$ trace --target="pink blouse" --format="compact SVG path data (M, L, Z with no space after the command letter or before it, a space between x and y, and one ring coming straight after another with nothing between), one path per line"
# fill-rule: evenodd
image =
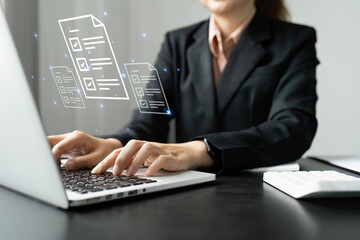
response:
M242 33L249 23L255 14L256 10L255 10L247 17L246 17L240 25L223 41L221 32L216 23L213 15L211 15L209 25L209 42L210 48L213 58L212 58L214 73L215 87L217 84L221 74L226 66L227 60L240 37Z

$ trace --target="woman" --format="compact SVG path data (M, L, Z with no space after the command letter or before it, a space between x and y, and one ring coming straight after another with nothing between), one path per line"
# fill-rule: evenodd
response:
M159 74L170 106L176 121L176 144L166 144L169 118L165 116L135 113L131 122L115 135L104 138L96 138L78 131L49 138L56 159L68 151L81 148L85 155L71 158L66 165L67 170L95 166L92 173L100 173L113 166L114 176L127 169L127 175L134 175L141 165L148 167L146 175L151 176L160 169L171 171L200 168L207 171L230 173L249 168L274 165L296 160L310 147L317 128L317 121L315 116L316 90L315 68L318 64L315 49L316 38L314 29L281 21L286 15L286 10L281 0L200 0L212 12L210 20L171 32L167 34L155 65L159 69L169 69Z

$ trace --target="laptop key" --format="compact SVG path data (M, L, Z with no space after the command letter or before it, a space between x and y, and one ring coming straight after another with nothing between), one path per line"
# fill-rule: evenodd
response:
M79 186L84 186L86 184L83 182L77 182L76 185Z
M127 184L120 184L122 185L118 185L118 187L122 188L125 187L129 187L133 185Z
M115 181L113 184L119 187L128 187L132 185L121 181Z
M101 188L94 188L89 190L91 192L97 192L105 190Z
M92 184L85 184L85 186L83 187L90 189L91 189L95 186Z
M115 185L110 184L106 184L102 186L100 186L106 189L115 189L118 187Z
M140 185L145 183L142 182L138 182L134 183L134 185Z
M97 181L99 182L95 182L94 185L99 186L101 186L105 184L105 182L103 181Z
M144 181L146 182L144 183L153 183L158 181L155 180L148 179Z

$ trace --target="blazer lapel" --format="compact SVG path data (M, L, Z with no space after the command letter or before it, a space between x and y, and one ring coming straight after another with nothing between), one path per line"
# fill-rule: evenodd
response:
M212 64L212 57L209 46L208 39L208 21L198 29L194 35L194 41L188 49L187 52L187 60L189 71L191 74L190 80L194 87L198 101L203 109L208 119L207 120L212 126L216 126L215 96L215 92L213 75Z
M229 103L236 92L265 54L267 50L259 43L266 40L271 37L270 27L268 21L258 9L256 14L251 22L240 38L229 58L226 66L220 77L216 91L218 98L218 112L220 115Z

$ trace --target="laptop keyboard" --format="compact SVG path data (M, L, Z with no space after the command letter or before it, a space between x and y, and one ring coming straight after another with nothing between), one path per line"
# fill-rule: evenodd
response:
M69 171L62 167L60 171L62 180L66 189L83 194L90 192L97 192L101 191L127 187L138 185L147 184L156 182L156 180L149 179L145 178L141 178L136 176L129 176L124 175L116 176L109 172L104 173L95 175L96 174L91 174L91 170L85 170L87 169Z

